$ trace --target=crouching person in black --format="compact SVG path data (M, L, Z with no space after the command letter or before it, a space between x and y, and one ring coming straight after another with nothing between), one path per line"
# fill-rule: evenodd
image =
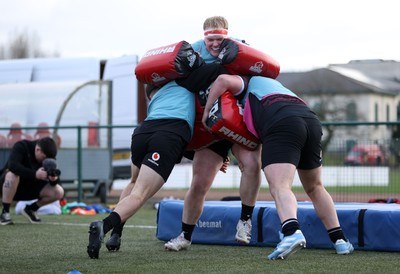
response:
M4 169L1 183L3 184L2 191L2 201L3 207L1 215L1 225L13 224L10 215L10 206L13 200L16 201L38 199L37 201L27 206L22 210L22 214L32 223L38 223L41 221L37 214L37 210L41 207L45 205L61 199L64 195L64 191L59 182L59 178L60 172L56 166L55 158L57 154L57 146L54 140L49 137L45 137L36 141L23 140L16 143L12 149L7 164Z

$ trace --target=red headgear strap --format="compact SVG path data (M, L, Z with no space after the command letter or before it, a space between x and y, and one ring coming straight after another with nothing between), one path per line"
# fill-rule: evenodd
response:
M220 35L224 36L227 36L228 34L228 30L226 29L210 29L212 30L207 30L204 32L204 36L218 36L216 35L222 36Z

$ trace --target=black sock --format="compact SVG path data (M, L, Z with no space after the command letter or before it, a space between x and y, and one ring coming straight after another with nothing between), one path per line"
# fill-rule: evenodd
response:
M194 232L195 225L190 225L182 222L182 231L184 235L184 238L189 241L191 241L193 230Z
M37 202L35 202L31 204L25 207L27 207L27 208L33 211L37 211L39 209L39 205L38 207Z
M297 219L293 218L292 218L285 220L282 224L282 233L284 236L288 236L294 234L296 230L300 229L300 227Z
M121 218L118 213L114 212L111 212L109 216L104 219L103 220L103 231L105 235L108 231L109 231L114 227L119 226L117 225L121 224Z
M328 234L332 243L336 243L337 240L342 239L345 241L347 241L346 237L345 237L343 232L341 228L342 227L338 227L328 230Z
M111 235L118 234L121 238L122 234L123 228L125 224L125 222L123 222L113 228L113 230L111 234Z
M241 217L240 219L243 221L246 221L250 219L251 219L254 208L254 206L250 206L244 205L242 202Z
M3 208L2 213L9 213L10 209L10 203L4 203L3 201Z

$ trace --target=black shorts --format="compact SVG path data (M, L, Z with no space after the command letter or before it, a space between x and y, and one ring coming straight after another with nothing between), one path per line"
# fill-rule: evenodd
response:
M319 120L314 118L294 117L287 117L275 123L269 129L261 138L262 146L262 168L270 164L277 163L290 163L294 165L299 169L312 169L321 166L322 161L321 154L321 144L322 128Z
M48 183L48 181L42 180L37 180L30 182L20 180L16 193L13 199L15 201L29 200L38 199L41 191Z
M229 150L232 148L233 144L233 143L227 140L222 140L215 143L211 144L208 148L214 152L222 157L224 161L228 156Z
M318 118L302 101L291 98L281 98L270 104L266 99L261 101L251 94L248 99L250 102L254 125L260 136L262 144L262 168L264 169L267 165L277 163L290 163L294 165L299 169L312 169L321 166L322 162L321 153L322 149L321 145L322 131L322 127Z
M187 143L180 135L167 131L156 131L154 132L135 134L132 136L131 149L131 160L133 164L139 168L143 164L155 170L166 182L175 164L180 162L183 156Z
M229 151L232 148L233 144L233 143L229 141L224 139L216 142L206 147L222 157L224 162L226 158L227 159ZM186 151L184 155L184 157L190 160L193 160L195 152L196 151Z

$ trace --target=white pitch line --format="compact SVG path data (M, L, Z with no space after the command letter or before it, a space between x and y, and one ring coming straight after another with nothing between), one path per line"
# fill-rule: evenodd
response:
M42 222L38 224L54 225L71 226L89 226L89 223L85 224L79 223L74 223L56 222ZM156 229L157 227L158 226L154 226L136 225L124 225L124 228L135 228L152 229ZM28 224L25 222L13 222L16 224Z

